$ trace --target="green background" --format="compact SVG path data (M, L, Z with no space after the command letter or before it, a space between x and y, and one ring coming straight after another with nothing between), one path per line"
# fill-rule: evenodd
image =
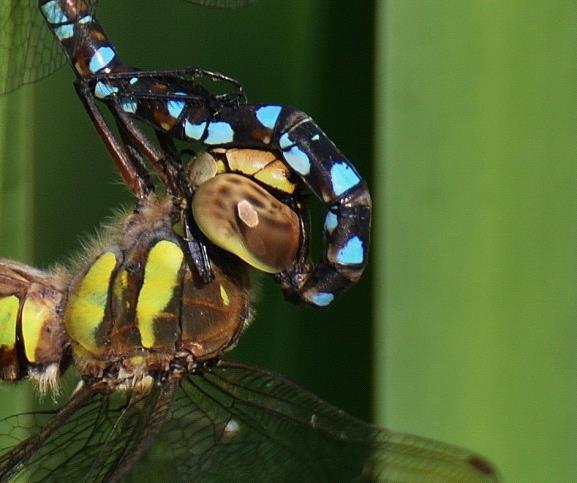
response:
M577 12L573 1L423 0L370 1L318 0L263 0L238 11L222 11L195 7L179 1L102 1L99 17L126 62L146 69L192 65L218 70L241 80L251 101L283 103L308 111L371 183L376 209L371 269L360 285L325 311L287 305L275 285L263 277L258 284L257 318L231 356L279 371L333 403L366 420L373 414L380 424L473 448L496 462L507 481L569 481L576 476L574 457L577 450L576 264L576 131ZM70 70L64 69L48 79L0 100L0 255L45 267L68 258L119 205L130 206L130 198L72 89ZM1 402L14 405L14 388L0 388Z

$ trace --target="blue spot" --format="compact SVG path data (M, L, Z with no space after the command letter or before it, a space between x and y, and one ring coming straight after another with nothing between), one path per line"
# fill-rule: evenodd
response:
M311 140L314 141L318 141L320 138L319 134L314 134L316 135L312 136Z
M54 29L55 34L60 41L67 39L72 38L74 34L74 25L70 24L66 24L68 25L63 25Z
M58 24L67 22L68 18L65 13L60 7L58 0L51 0L42 6L41 9L45 17L50 24Z
M334 299L334 295L330 293L326 292L319 292L309 297L309 300L314 304L318 306L326 306L330 304Z
M304 176L308 175L310 172L310 160L307 154L298 147L294 146L287 151L283 151L283 155L288 164L298 173Z
M275 126L278 118L282 109L282 106L272 105L267 106L263 106L256 110L256 116L259 122L265 127L272 130Z
M213 145L224 144L229 143L233 141L234 136L234 132L232 128L229 123L225 122L213 122L208 125L208 134L203 143Z
M290 146L294 145L294 142L289 138L289 134L285 133L280 137L279 142L279 147L282 149L288 148Z
M132 85L133 85L139 81L139 78L135 77L133 77L129 80L129 84Z
M199 124L193 124L186 120L184 124L185 135L189 138L196 140L200 140L204 134L207 122L203 122Z
M178 118L182 112L185 106L185 105L184 101L181 101L169 100L167 104L168 111L171 117L178 119Z
M124 111L132 114L136 113L137 109L137 104L136 100L129 98L127 99L123 99L121 102L121 106Z
M111 85L102 81L98 81L95 86L94 90L94 94L97 98L102 99L106 98L110 95L118 92L118 88Z
M361 179L352 166L345 162L337 162L331 168L330 173L333 192L338 196L340 195L359 183Z
M113 48L109 46L103 46L98 48L90 60L89 65L89 69L92 73L96 73L108 65L115 58L116 54Z
M78 21L78 23L83 24L89 23L93 21L93 17L91 15L87 15L83 17Z
M356 235L348 241L345 246L338 251L336 258L337 263L344 265L357 264L363 263L364 259L364 251L363 247L362 242Z
M337 227L338 223L337 215L333 212L329 211L326 216L324 226L325 231L330 234L334 231L335 228Z

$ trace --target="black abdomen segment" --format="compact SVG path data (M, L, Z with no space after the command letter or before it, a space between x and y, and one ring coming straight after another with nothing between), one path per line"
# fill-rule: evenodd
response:
M88 77L100 73L111 72L120 66L120 62L115 49L108 39L102 28L94 18L92 2L84 0L39 0L39 7L47 23L64 50L76 73L80 77Z
M184 140L200 142L211 147L221 146L251 147L278 150L287 164L328 208L324 228L325 246L322 259L312 270L307 264L300 264L279 277L284 290L292 298L296 297L314 305L323 306L330 304L335 297L357 282L367 263L371 218L371 198L366 184L353 166L306 113L275 105L243 105L233 108L225 108L213 116L204 106L188 106L185 101L171 100L164 105L159 101L155 101L156 109L146 109L165 120L163 125L156 124L155 119L138 110L133 111L158 128L166 130ZM173 122L165 122L172 117Z

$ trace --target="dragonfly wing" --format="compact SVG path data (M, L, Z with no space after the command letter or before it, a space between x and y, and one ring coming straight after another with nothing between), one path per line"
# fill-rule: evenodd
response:
M85 477L84 481L96 482L103 481L118 481L130 472L132 467L153 442L154 438L164 421L170 409L177 383L173 381L168 381L162 384L153 386L150 393L133 397L128 397L124 408L111 429L107 432L105 440L98 444L93 454L89 477Z
M0 6L0 59L0 94L6 93L22 85L45 77L64 65L66 59L59 46L55 41L51 32L46 28L44 20L37 7L37 0L6 0Z
M1 0L0 5L0 67L0 95L5 94L25 84L33 83L50 75L66 63L66 56L47 25L38 7L38 0ZM82 0L94 12L98 0ZM79 43L85 41L83 37L78 36L75 40Z
M106 400L95 395L90 388L82 388L65 405L58 409L23 413L0 419L0 480L5 481L13 477L22 478L28 481L53 481L55 476L60 474L60 470L89 438L90 430L99 422Z
M254 2L256 0L184 0L188 3L196 4L205 6L221 8L237 8Z
M173 481L315 481L460 481L496 481L496 474L491 465L481 458L465 450L422 438L385 431L349 416L276 374L242 365L227 362L206 373L185 378L175 398L170 416L165 422L151 451L135 469L135 481L144 475L157 474L159 481L170 476Z
M106 394L89 387L78 392L61 408L57 410L23 413L0 420L0 450L7 449L0 456L0 482L14 477L16 481L41 482L84 481L96 482L117 479L129 470L134 462L150 444L172 400L174 386L168 383L153 388L150 394L131 398L124 394Z

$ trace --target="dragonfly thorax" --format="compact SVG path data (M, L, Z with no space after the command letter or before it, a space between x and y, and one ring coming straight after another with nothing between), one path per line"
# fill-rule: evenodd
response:
M248 265L217 248L210 249L209 257L214 278L209 284L203 280L187 257L187 244L175 228L182 209L173 197L159 200L152 194L118 225L111 228L75 269L45 272L14 262L0 260L2 271L0 278L0 379L15 380L28 376L38 381L41 391L57 388L59 376L73 359L83 377L102 381L106 387L116 389L146 387L153 380L173 378L192 371L200 363L216 358L234 345L250 318Z
M159 201L152 195L141 208L126 218L121 237L104 247L70 285L63 319L65 330L70 339L75 360L82 374L99 378L113 372L118 375L120 385L133 386L149 376L160 377L192 370L197 362L216 357L233 345L249 319L249 281L244 264L211 259L214 280L209 283L203 282L187 261L185 243L172 227L174 203L171 198Z

